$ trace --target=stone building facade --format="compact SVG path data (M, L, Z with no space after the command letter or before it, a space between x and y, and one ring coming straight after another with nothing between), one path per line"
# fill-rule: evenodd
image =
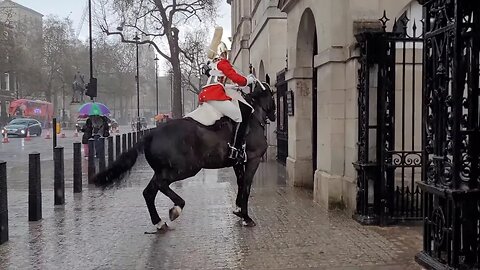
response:
M6 24L0 22L0 126L4 124L7 120L7 109L6 105L15 98L15 93L13 92L11 87L14 82L10 76L9 70L11 70L12 60L11 56L10 56L13 51L13 37L12 28Z
M273 87L276 82L276 73L285 67L286 63L285 59L286 51L286 14L282 12L278 9L278 0L228 0L232 9L232 46L230 56L233 64L244 73L248 73L251 66L255 75L262 81L269 81ZM277 127L276 122L267 124L266 135L269 146L266 157L269 159L275 159L277 154L277 141L275 132Z
M8 42L13 49L20 48L26 48L28 52L34 55L39 55L39 43L42 39L43 19L43 14L10 0L4 0L0 2L0 24L3 25L1 32L2 36L0 42ZM0 123L7 121L7 113L9 102L18 95L18 80L15 68L14 58L15 52L12 52L12 56L7 61L10 65L1 67L0 68L0 96ZM34 52L33 47L36 51Z
M420 5L414 0L283 0L277 1L231 0L233 37L232 58L244 71L250 62L259 61L259 56L270 57L263 62L271 61L276 64L269 66L268 72L274 74L286 68L285 77L288 90L293 93L293 115L288 116L288 157L286 161L288 180L291 185L313 189L314 200L325 204L330 207L346 207L351 210L355 210L356 196L356 172L353 165L357 158L357 129L358 115L357 97L358 52L355 34L365 30L380 31L382 26L379 20L385 10L392 20L406 14L411 20L416 19L417 26L422 13ZM255 27L256 7L268 6L268 14L278 14L277 23L260 31ZM257 40L270 40L255 46ZM387 31L392 28L393 23L389 23ZM417 100L422 100L420 94Z

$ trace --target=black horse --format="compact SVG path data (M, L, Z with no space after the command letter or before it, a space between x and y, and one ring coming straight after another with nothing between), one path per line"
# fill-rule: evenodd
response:
M212 126L205 126L189 118L177 119L161 124L146 136L131 149L123 154L106 170L96 175L93 180L96 185L106 187L120 181L123 175L133 167L137 159L138 154L143 151L147 161L154 171L154 175L143 193L151 218L152 223L160 230L166 229L166 223L162 222L155 207L155 197L159 190L173 201L174 205L169 212L170 220L175 220L180 214L186 202L170 188L170 184L196 175L202 168L215 169L233 166L237 179L238 191L235 204L241 209L233 213L243 219L242 223L246 226L255 226L255 222L248 216L248 202L252 181L260 162L261 158L267 149L267 142L264 134L264 130L267 118L271 121L275 121L275 104L273 94L268 84L264 83L265 91L257 82L253 92L245 95L245 99L255 110L249 120L248 131L246 137L246 145L247 161L243 164L236 164L228 158L229 149L228 144L231 140L234 131L232 121L224 116Z

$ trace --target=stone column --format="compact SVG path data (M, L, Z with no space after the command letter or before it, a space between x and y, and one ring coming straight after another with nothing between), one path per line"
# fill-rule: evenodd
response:
M305 187L313 187L312 151L311 149L312 143L312 79L312 68L298 68L287 71L286 78L288 82L288 91L292 90L294 94L294 116L289 116L288 129L289 138L288 151L289 155L286 162L288 180L290 185Z
M314 200L322 203L330 207L343 205L343 180L345 165L345 93L345 80L346 76L343 49L335 49L331 48L322 52L315 57L315 65L317 68L318 83L317 116L318 126L317 131L317 168L314 179Z

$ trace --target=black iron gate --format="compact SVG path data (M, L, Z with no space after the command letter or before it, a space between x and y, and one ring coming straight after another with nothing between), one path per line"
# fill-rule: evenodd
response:
M358 90L358 158L354 165L357 171L357 207L354 218L362 224L379 224L384 225L400 221L421 219L422 193L418 185L421 178L421 117L422 51L423 39L415 21L410 22L406 16L394 23L392 32L385 32L388 20L385 13L381 20L384 31L376 32L364 32L356 36L361 52L359 60L360 64Z
M479 81L480 49L480 1L464 0L424 0L425 28L425 54L424 73L425 79L423 101L423 171L421 187L424 191L424 234L423 251L415 257L419 263L429 269L480 269L480 121L479 116L480 98Z
M277 94L277 131L276 129L277 137L277 158L279 162L285 165L286 163L286 159L288 156L288 121L287 98L287 83L285 80L285 69L277 74L277 80L276 84Z

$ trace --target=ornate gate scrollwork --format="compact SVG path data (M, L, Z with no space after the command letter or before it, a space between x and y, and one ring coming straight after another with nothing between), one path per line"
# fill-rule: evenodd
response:
M416 256L416 261L428 269L480 269L480 184L479 180L480 166L479 90L480 40L480 1L460 0L431 0L424 3L425 24L424 57L423 123L423 171L421 188L424 192L424 236L423 251Z
M395 21L391 32L386 32L388 19L385 12L381 20L383 30L378 32L364 32L356 35L360 52L358 78L358 158L354 165L357 171L357 207L354 218L362 224L377 224L384 225L401 221L421 219L421 211L422 193L418 187L422 162L420 122L421 108L421 98L422 64L421 53L423 40L421 31L417 31L417 21L410 21L404 14L400 21Z

